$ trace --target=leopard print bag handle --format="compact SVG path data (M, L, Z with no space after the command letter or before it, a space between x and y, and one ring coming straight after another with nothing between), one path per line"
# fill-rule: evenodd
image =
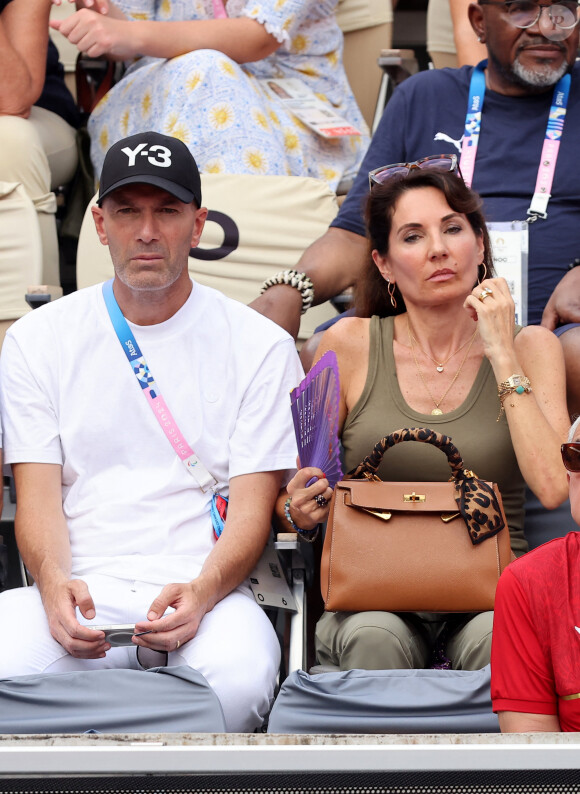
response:
M447 456L455 489L455 497L460 512L465 522L471 541L475 545L497 534L507 525L497 486L480 479L472 471L465 468L461 454L449 436L437 432L429 428L405 428L396 431L381 439L375 446L373 450L357 467L347 474L346 479L360 479L379 480L376 473L386 451L401 442L410 441L428 443L442 450Z

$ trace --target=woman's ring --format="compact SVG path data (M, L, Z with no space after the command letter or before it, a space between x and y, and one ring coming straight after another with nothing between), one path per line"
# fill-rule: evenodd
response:
M324 507L328 504L328 500L320 494L316 496L315 495L314 499L318 506L322 508Z
M177 650L179 649L180 645L180 640L177 640L176 649Z
M487 287L483 289L478 297L481 302L484 302L487 297L493 294L493 290Z

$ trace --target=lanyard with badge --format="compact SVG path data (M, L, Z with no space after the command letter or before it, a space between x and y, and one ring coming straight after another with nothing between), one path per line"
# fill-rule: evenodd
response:
M228 500L217 492L217 482L185 440L159 391L154 379L135 338L116 300L111 279L103 284L102 289L106 307L116 334L140 386L155 416L171 445L189 473L196 481L204 494L209 488L212 492L210 510L214 536L218 539L222 532L227 514ZM268 544L250 577L250 586L257 603L264 607L275 606L297 612L296 602L280 569L276 552L272 544Z
M217 539L222 532L227 512L227 498L217 493L217 482L187 442L177 425L158 388L135 338L118 304L113 291L113 279L103 283L103 295L108 313L117 336L146 399L169 442L188 472L195 479L204 494L208 489L212 491L210 510L214 534Z
M527 321L527 282L528 228L529 224L546 218L567 108L571 78L569 73L560 78L555 86L547 124L534 192L525 220L488 223L496 272L506 278L516 305L516 322L525 325ZM468 187L472 184L481 126L481 119L486 87L485 80L486 59L473 68L471 80L460 163L463 178Z

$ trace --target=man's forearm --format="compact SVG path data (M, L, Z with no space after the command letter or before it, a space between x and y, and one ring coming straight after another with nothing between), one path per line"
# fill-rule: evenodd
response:
M193 582L202 594L202 598L208 611L246 579L254 568L263 551L268 538L275 501L281 485L281 472L266 472L257 474L240 476L232 479L230 483L230 503L224 531L208 557L198 578Z
M356 283L362 272L366 261L367 243L364 237L342 229L331 227L325 234L308 247L295 267L298 272L303 272L311 278L314 286L314 305L319 304L339 294L349 287ZM286 285L277 285L271 287L249 305L281 326L296 338L299 328L302 302L300 293L295 289Z
M10 78L0 80L0 114L27 117L33 104L38 100L44 86L48 40L48 21L51 5L50 0L12 0L0 14L0 74Z
M15 464L14 470L17 498L15 521L15 530L18 547L24 563L41 591L54 584L64 582L70 578L71 568L71 552L68 530L62 510L60 467L46 464Z
M366 239L360 235L332 226L322 237L317 240L305 251L296 267L299 272L304 272L313 280L315 292L314 304L320 304L339 294L356 282L360 276L364 266L367 247Z

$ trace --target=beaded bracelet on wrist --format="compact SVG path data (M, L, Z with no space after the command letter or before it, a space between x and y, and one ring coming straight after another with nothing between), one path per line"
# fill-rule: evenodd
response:
M290 286L296 289L300 292L302 300L302 307L301 314L304 314L312 304L314 299L314 288L312 280L304 273L301 273L294 269L288 269L277 273L273 276L263 282L260 293L261 295L269 288L273 286L282 284Z
M290 512L291 497L288 497L285 502L284 507L284 514L286 519L289 523L294 531L304 540L308 542L314 542L318 536L321 525L319 524L311 530L305 530L297 526L292 519Z

